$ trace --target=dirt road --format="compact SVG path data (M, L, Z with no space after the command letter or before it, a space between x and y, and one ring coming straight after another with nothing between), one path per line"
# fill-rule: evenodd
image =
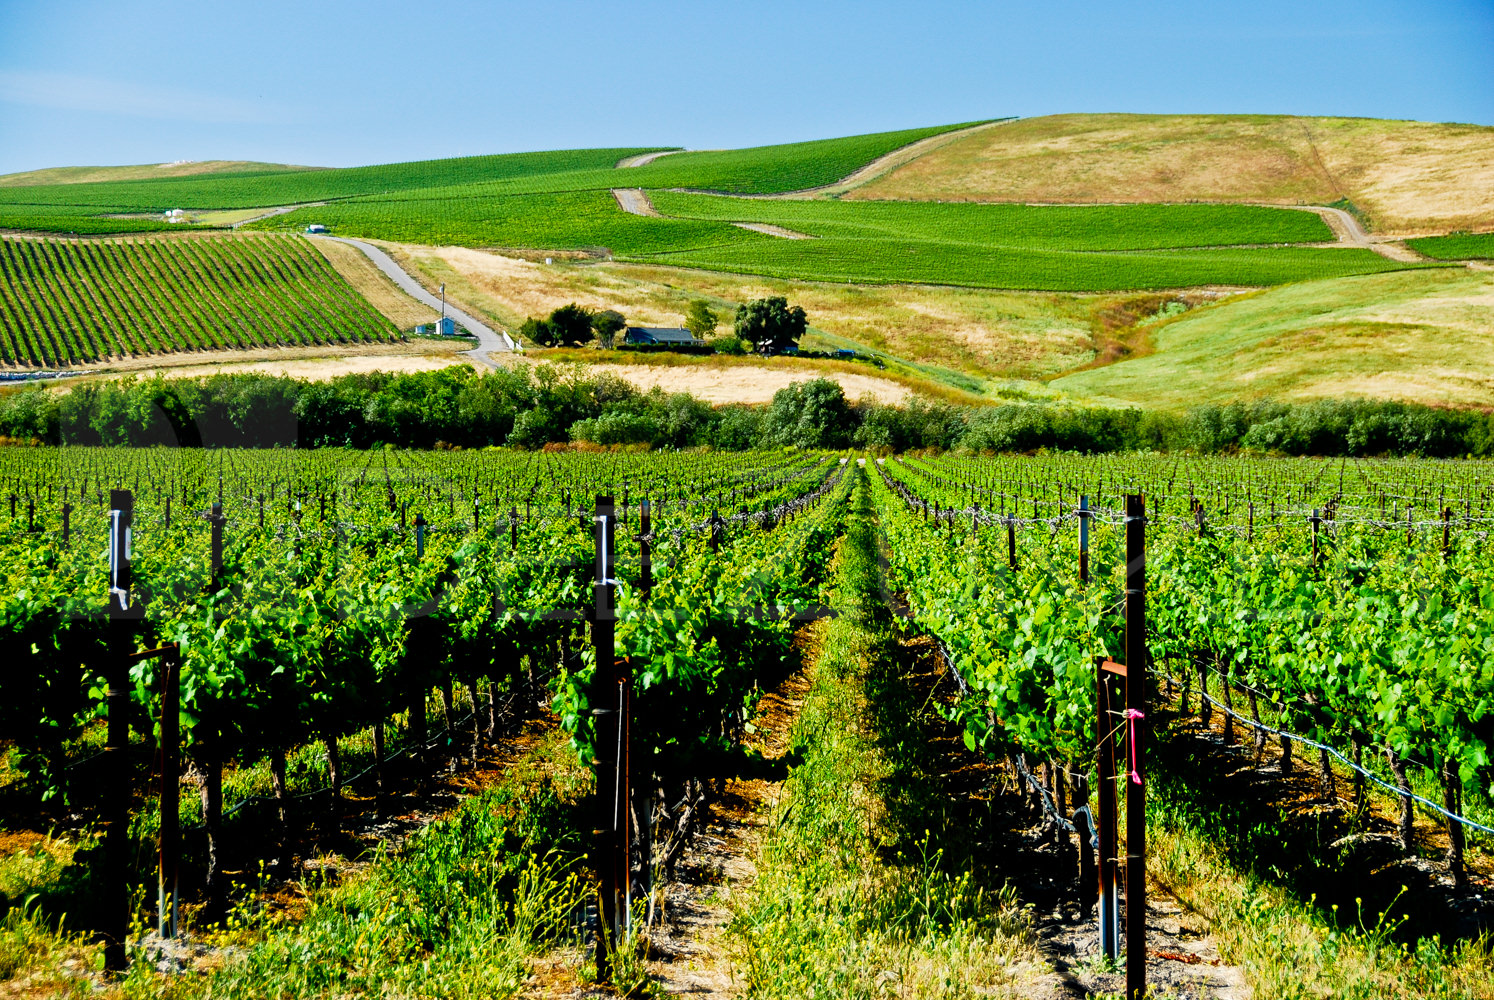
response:
M631 214L647 217L666 218L655 207L644 191L640 189L612 189L613 196L622 210ZM780 238L796 240L811 239L816 237L771 224L746 222L732 222L737 227Z
M612 193L620 208L627 213L647 217L662 217L644 191L640 189L620 188L622 189L612 189Z
M1368 235L1354 216L1345 210L1321 206L1285 206L1318 214L1333 232L1339 244L1370 250L1391 260L1404 263L1421 261L1422 257L1392 238L1376 238Z
M441 300L430 293L383 251L374 245L358 240L340 237L312 235L307 238L329 240L346 244L359 249L406 294L434 308L442 308ZM509 352L515 349L513 342L504 332L496 331L467 313L447 303L444 311L478 339L478 347L462 354L490 367L497 367L497 363L488 356L492 352Z

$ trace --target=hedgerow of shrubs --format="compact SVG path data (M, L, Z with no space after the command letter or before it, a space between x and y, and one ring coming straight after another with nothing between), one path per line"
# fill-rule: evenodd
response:
M459 367L424 373L346 375L324 383L248 373L192 379L128 379L84 383L64 392L32 385L0 393L0 440L79 444L232 447L512 447L532 449L585 442L595 445L736 450L767 447L855 449L884 452L947 448L979 452L1244 451L1323 456L1400 455L1439 457L1494 455L1494 414L1395 402L1332 400L1301 404L1262 402L1198 407L1184 413L1046 405L959 406L915 400L904 406L848 400L838 384L823 377L789 385L764 406L713 406L686 393L643 392L615 375L543 365L481 372Z

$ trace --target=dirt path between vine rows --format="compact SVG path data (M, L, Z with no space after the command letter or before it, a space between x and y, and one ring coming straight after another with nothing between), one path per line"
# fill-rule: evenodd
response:
M779 766L772 778L752 777L726 779L724 792L712 805L708 819L679 864L676 880L666 889L661 923L651 935L649 971L666 993L703 997L730 997L741 988L734 978L726 932L734 903L757 876L754 862L766 825L781 795L786 770ZM761 698L753 724L756 730L745 746L777 765L789 750L789 736L811 683L801 668ZM800 632L801 647L808 632Z

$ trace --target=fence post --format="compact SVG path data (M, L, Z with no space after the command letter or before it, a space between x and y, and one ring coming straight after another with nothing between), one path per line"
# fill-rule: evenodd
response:
M213 581L215 585L222 571L223 557L223 530L226 520L223 515L221 502L212 503L209 519L211 530L211 567Z
M595 862L600 883L599 933L596 948L598 977L605 980L610 974L610 956L617 943L620 890L616 860L619 847L619 769L624 762L620 747L625 731L621 718L623 694L617 679L615 648L615 605L613 549L615 522L615 509L612 495L598 495L593 519L595 556L591 629L595 658L592 714L595 722L596 792Z
M111 490L109 524L109 580L108 605L110 632L106 677L107 729L104 766L107 777L105 814L108 823L105 842L105 871L102 890L104 901L105 965L112 970L122 970L126 964L125 945L130 921L129 890L127 881L130 772L128 761L128 656L139 609L131 601L132 574L131 551L133 496L129 490Z
M1143 495L1133 494L1126 497L1126 540L1127 564L1125 642L1127 665L1126 694L1129 750L1131 758L1131 780L1127 783L1126 948L1127 955L1126 1000L1143 1000L1146 994L1146 868L1144 757L1148 653L1145 605L1145 509Z
M178 897L179 807L180 783L180 731L179 708L180 663L179 646L172 643L163 657L163 680L160 731L161 760L158 889L159 934L163 939L175 938L177 929L179 904Z
M64 546L68 545L70 540L70 517L73 507L70 503L64 502L62 506L62 542Z
M1015 518L1014 514L1008 516L1006 520L1008 536L1009 558L1009 568L1014 572L1018 570L1017 550L1016 547Z
M414 523L416 534L417 559L423 558L425 549L425 535L427 523L421 512L417 512Z

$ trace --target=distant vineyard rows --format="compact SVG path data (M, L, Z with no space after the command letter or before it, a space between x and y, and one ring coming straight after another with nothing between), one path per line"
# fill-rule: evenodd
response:
M0 360L25 367L92 363L108 358L178 351L389 340L399 334L304 240L279 235L250 238L206 238L126 241L0 240Z

